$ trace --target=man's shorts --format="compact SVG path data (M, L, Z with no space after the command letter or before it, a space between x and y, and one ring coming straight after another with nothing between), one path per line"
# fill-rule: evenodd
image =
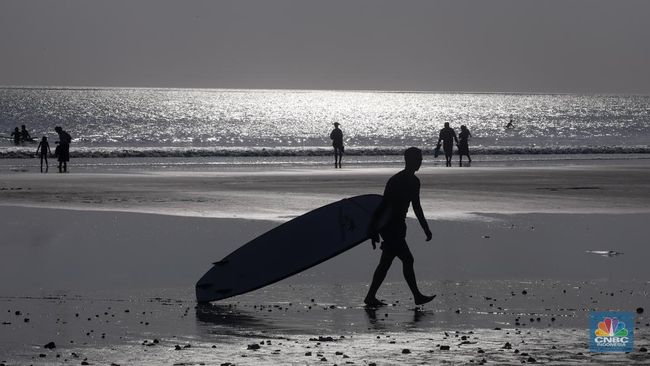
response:
M380 233L383 240L380 248L387 254L403 259L412 255L405 239L406 235L406 224L402 222L403 223L390 223L383 228Z

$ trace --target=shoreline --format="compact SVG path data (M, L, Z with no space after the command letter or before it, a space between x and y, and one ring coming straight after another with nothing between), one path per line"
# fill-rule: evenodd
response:
M189 216L261 219L283 221L313 209L349 196L372 193L381 194L387 179L402 168L396 163L390 166L360 166L337 169L315 165L279 167L263 166L180 170L171 167L100 172L94 171L76 172L73 164L69 174L0 171L0 205L107 210ZM622 162L587 161L572 165L508 166L473 166L469 168L447 168L424 166L417 174L421 182L421 201L427 217L434 219L473 217L477 214L506 213L650 213L650 159Z

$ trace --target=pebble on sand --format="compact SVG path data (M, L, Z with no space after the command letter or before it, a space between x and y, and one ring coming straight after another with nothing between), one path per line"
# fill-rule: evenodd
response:
M48 343L43 346L46 349L52 349L56 348L56 347L55 343L51 341L51 342Z
M636 309L636 313L638 314L642 314L644 312L644 308L643 307L639 307Z
M250 350L256 350L260 349L260 345L258 344L251 344L247 346L247 349Z

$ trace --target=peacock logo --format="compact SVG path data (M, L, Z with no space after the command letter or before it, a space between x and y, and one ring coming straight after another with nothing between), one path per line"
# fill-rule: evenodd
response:
M634 314L630 312L622 312L610 311L608 312L594 312L590 313L590 351L595 352L631 352L633 348L634 332L633 326L635 323Z
M627 337L628 331L624 322L620 321L615 317L606 317L604 320L598 323L598 327L595 331L595 337Z

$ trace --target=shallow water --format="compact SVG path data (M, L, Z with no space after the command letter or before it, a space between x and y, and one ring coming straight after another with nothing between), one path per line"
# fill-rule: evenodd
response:
M643 364L650 361L650 356L637 350L650 344L650 325L645 314L637 314L635 328L635 352L628 354L596 354L588 351L588 314L592 309L632 311L648 301L649 284L645 282L571 281L430 281L422 283L422 287L436 292L438 296L429 304L419 307L412 305L404 283L386 283L380 292L390 305L375 310L364 308L359 300L367 285L361 283L315 285L301 284L299 280L284 282L207 307L196 307L189 289L152 290L110 297L110 293L58 294L36 298L0 298L1 330L3 345L0 360L9 364L77 363L81 361L125 364L140 363L191 364L231 362L238 364L301 364L321 362L366 364L372 362L379 364L462 363L487 361L502 364L518 364L532 357L538 362L554 364L593 363ZM56 350L46 350L41 347L51 340L57 344ZM248 349L251 344L261 345L258 350Z

